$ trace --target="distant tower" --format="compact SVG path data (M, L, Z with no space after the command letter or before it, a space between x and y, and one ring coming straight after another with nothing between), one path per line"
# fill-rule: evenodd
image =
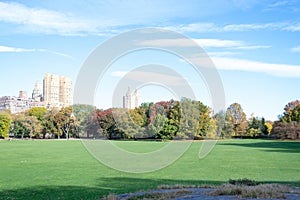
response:
M27 99L27 92L25 91L19 91L19 98L25 99L26 97Z
M35 84L35 85L32 95L32 99L34 99L36 101L40 101L42 100L41 85L39 81L38 80Z
M136 89L135 88L134 99L134 107L137 108L141 105L141 97L138 90Z
M58 104L59 100L59 77L58 75L48 74L49 73L45 74L43 84L43 97L45 102L49 104Z
M70 78L68 77L60 76L60 81L59 86L60 84L59 91L59 101L65 105L63 106L69 106L73 104L73 95L72 82Z
M131 96L131 90L129 86L125 96L123 96L123 108L131 109L131 99L132 101Z
M129 86L125 96L123 96L123 108L132 109L139 107L141 103L141 96L140 96L138 91L136 88L133 94Z

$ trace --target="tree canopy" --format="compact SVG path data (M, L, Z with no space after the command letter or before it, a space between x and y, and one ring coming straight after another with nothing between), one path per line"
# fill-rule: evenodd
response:
M267 121L262 117L251 116L248 120L240 104L234 103L229 106L226 111L222 111L213 115L213 111L210 108L199 101L184 98L180 101L173 100L154 103L144 103L139 107L134 109L114 108L101 110L89 105L76 105L59 109L32 108L22 113L12 114L8 112L0 112L0 137L4 138L9 136L10 133L19 138L61 138L79 137L96 138L119 139L160 139L164 140L181 139L200 139L222 137L220 138L237 137L269 137L287 139L300 139L300 103L298 100L290 102L284 107L284 111L278 121L273 122Z
M9 133L11 125L12 120L9 114L5 112L0 112L0 137L7 138L9 135Z
M300 139L300 101L298 100L297 100L289 102L284 108L284 113L280 116L279 117L279 121L276 121L273 126L271 133L271 136L275 138L286 139Z

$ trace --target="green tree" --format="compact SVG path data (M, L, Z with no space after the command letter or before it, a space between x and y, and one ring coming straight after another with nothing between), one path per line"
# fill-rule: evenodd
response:
M0 112L0 137L1 137L5 138L9 136L9 133L11 125L12 120L10 115L8 113Z
M167 103L169 104L168 110L162 130L158 133L157 137L165 140L168 139L173 139L177 134L179 129L180 121L180 102L172 100L171 101Z
M43 128L43 132L44 138L54 138L55 136L56 135L59 139L61 135L61 133L59 130L59 127L57 126L57 122L55 118L55 116L59 110L55 109L51 109L45 114L44 119L42 123Z
M168 132L164 132L169 130L168 124L166 123L168 120L168 116L170 111L171 103L170 101L160 101L162 102L153 103L149 103L145 113L148 118L147 122L147 126L145 132L145 137L153 137L163 139L167 139L171 137Z
M97 116L98 121L100 128L101 135L108 138L109 139L117 139L124 138L124 133L118 129L118 128L114 119L113 109L109 109L102 111L98 111ZM118 112L116 110L116 116Z
M197 129L197 133L196 136L201 137L206 137L208 133L209 135L210 138L215 138L216 132L216 124L215 120L210 117L211 113L211 111L209 107L198 101L199 111L199 121Z
M200 129L199 125L200 119L200 109L199 102L191 99L183 98L180 102L180 124L178 132L176 135L180 140L181 138L188 139L194 139L196 135L200 135Z
M232 115L229 115L228 112L223 111L219 111L221 112L216 113L213 118L215 119L216 123L216 130L217 136L221 137L222 139L225 137L230 137L234 135L234 126L232 118Z
M165 135L164 130L163 128L167 119L167 117L166 116L161 114L157 114L155 117L153 122L149 124L148 129L148 134L151 136L155 136L162 139L167 139L167 136Z
M142 112L140 112L138 108L129 110L128 109L118 108L114 108L113 111L113 119L114 119L116 123L114 124L113 129L109 129L114 133L114 137L129 138L142 138L146 137L145 132L145 127L144 127L146 123L145 116Z
M74 121L78 124L75 127L77 128L78 136L81 137L89 137L90 132L92 127L91 126L92 121L92 117L95 117L96 110L97 110L95 106L83 104L76 104L72 106L73 108L74 117L76 120ZM96 120L94 121L96 126L94 127L95 129L97 125L98 126L96 122L98 120L94 119ZM89 131L87 130L89 129ZM89 128L88 127L89 125Z
M26 114L30 116L35 116L39 121L43 121L44 117L47 112L47 109L42 107L33 107L26 111Z
M234 131L235 126L233 122L232 115L227 112L226 113L225 119L224 130L224 134L226 137L230 137L235 135L235 129Z
M280 121L283 122L287 123L294 122L300 122L300 101L298 100L290 102L285 106L283 115L281 116L280 117Z
M144 127L147 125L147 117L145 112L143 108L134 108L136 109L129 110L130 117L133 123L137 125L137 126Z
M276 138L285 139L299 139L300 137L300 100L290 102L285 106L283 115L279 116L279 121L275 121L271 132L271 136Z
M101 135L101 130L98 119L98 113L101 112L100 110L96 109L87 114L87 115L81 123L82 131L85 132L86 132L86 137L89 138L92 136L94 138L95 138Z
M252 137L256 137L263 134L265 129L265 122L264 118L260 119L257 117L252 116L248 123L247 130L247 135Z
M48 111L46 108L40 107L34 107L24 112L26 116L34 117L39 121L34 122L32 121L32 123L39 123L34 125L36 126L33 127L38 127L38 131L39 129L40 133L35 133L35 136L40 138L40 137L44 138L44 129L43 125L45 116ZM31 118L31 120L35 120L32 118Z
M178 131L178 126L177 126L175 121L172 119L170 119L166 118L163 126L161 131L158 133L158 137L165 140L168 139L173 139L177 133Z
M56 125L60 133L62 133L65 137L65 138L69 139L70 135L70 132L74 134L72 135L75 136L74 131L76 130L76 126L75 119L73 114L73 110L72 106L68 106L70 107L63 107L60 111L56 113L55 117Z
M225 127L225 121L226 113L223 110L219 111L219 112L215 114L213 118L215 119L216 127L216 132L217 136L221 137L223 139L226 134Z
M247 126L247 122L246 115L243 111L243 110L240 104L236 103L232 103L228 108L226 114L227 120L231 121L231 122L233 125L234 136L241 136L245 135Z
M15 115L14 116L13 122L12 125L12 131L15 137L18 138L30 137L30 133L28 129L25 127L23 122L25 117L25 115L23 114L17 114Z
M217 122L214 118L210 118L208 130L206 132L206 136L205 134L206 138L214 139L217 138L218 134L217 136Z
M34 137L37 138L41 138L42 136L42 127L40 123L37 118L38 117L32 116L25 116L23 123L24 127L28 130L30 138Z
M28 137L32 138L33 137L38 138L42 138L42 126L40 122L38 121L37 117L33 116L29 116L22 114L17 114L14 120L13 127L13 133L14 133L16 137L20 137L23 139L24 137Z

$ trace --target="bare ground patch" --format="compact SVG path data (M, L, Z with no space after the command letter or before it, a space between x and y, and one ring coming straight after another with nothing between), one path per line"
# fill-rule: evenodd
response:
M189 199L197 199L210 200L217 199L221 200L230 199L242 199L246 200L255 199L279 199L296 200L300 199L300 189L292 186L280 184L267 184L247 185L239 184L235 185L233 184L227 183L219 186L205 185L165 185L159 186L157 190L145 191L141 191L133 193L128 194L116 195L109 195L101 199L108 200L127 200L150 199L174 199L178 200Z

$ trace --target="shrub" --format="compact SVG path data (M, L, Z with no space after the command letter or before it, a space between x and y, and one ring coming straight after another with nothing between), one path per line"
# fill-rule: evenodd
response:
M229 184L235 185L239 185L254 186L259 184L256 182L256 181L245 178L241 179L229 179Z
M209 193L209 195L215 196L224 195L234 195L243 198L272 198L270 199L277 198L286 198L283 193L289 193L291 190L289 186L277 184L262 184L253 186L249 186L241 184L236 185L230 184L224 184L214 191Z

